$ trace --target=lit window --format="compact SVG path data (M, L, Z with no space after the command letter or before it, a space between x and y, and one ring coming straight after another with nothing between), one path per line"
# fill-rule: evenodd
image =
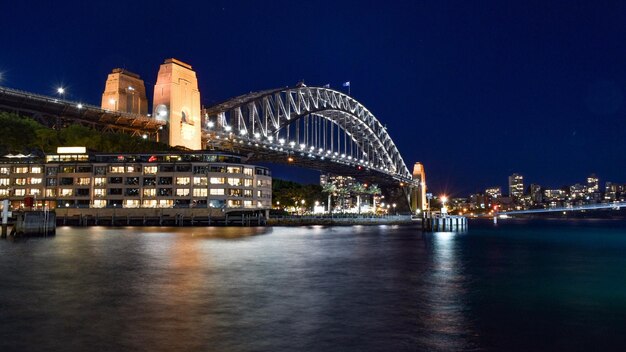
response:
M126 208L139 208L140 204L140 201L137 199L126 199L128 200L124 200L123 207Z
M232 208L241 207L241 200L228 200L228 207L234 207Z
M102 186L106 185L106 178L100 177L94 179L94 185L97 186Z
M159 200L158 207L163 208L171 208L173 205L173 200Z
M143 189L143 196L146 197L152 197L156 196L156 189L154 188L145 188L147 189Z
M94 197L102 197L106 196L106 189L101 188L97 188L95 189L94 190Z
M251 168L244 168L243 170L244 175L248 176L252 176L253 174L253 169Z
M60 194L58 194L62 197L68 197L73 195L73 189L69 188L71 189L60 189Z
M147 208L153 208L157 207L158 203L157 200L143 200L142 205L142 207Z
M8 196L8 190L6 189L0 189L0 196Z
M142 169L144 169L144 174L156 174L157 172L157 166L146 166Z
M10 179L8 178L0 178L0 186L7 186L9 185Z
M209 195L223 195L225 194L225 190L222 188L216 188L214 189L210 189Z
M7 175L9 174L9 167L0 167L0 174Z
M194 177L194 185L197 186L206 186L207 184L207 178L205 177Z
M211 177L210 179L210 183L213 184L224 184L225 180L224 178L216 177Z
M241 173L241 167L238 167L230 166L228 167L227 168L227 172L230 173Z
M247 187L252 187L253 185L253 180L251 179L244 179L244 186Z
M240 186L241 184L241 179L237 178L228 178L228 184L232 186Z
M110 168L110 172L113 173L124 173L125 171L123 166L111 166Z
M28 167L15 167L14 172L17 173L28 173Z
M126 172L128 173L132 173L140 171L134 166L127 166L126 168ZM138 208L138 205L137 206Z
M31 167L31 173L42 173L42 167L38 166L35 166Z
M206 197L208 193L206 188L194 188L193 191L193 196L196 197Z
M176 196L188 196L190 192L191 191L187 188L179 188L181 189L176 189Z
M55 197L56 195L56 190L54 189L46 189L45 194L46 197Z
M262 201L258 201L257 203L257 207L263 207L263 202Z
M17 196L25 196L25 189L15 189L14 195Z
M176 184L179 185L189 185L190 183L190 177L177 177L176 180Z
M93 205L94 208L102 208L106 207L107 203L107 201L105 200L94 200Z
M32 188L34 189L29 189L28 194L34 196L39 195L41 194L41 190L36 188Z
M83 177L81 178L77 178L76 183L78 185L89 185L91 180L89 177Z
M253 207L253 202L250 200L246 200L243 202L244 206L244 207L248 208Z
M244 197L249 198L253 196L252 191L251 189L248 189L244 190L244 194L243 192Z
M24 178L17 178L16 180L15 178L14 184L17 185L26 185L26 179Z
M30 178L29 180L29 184L34 185L42 184L42 178Z

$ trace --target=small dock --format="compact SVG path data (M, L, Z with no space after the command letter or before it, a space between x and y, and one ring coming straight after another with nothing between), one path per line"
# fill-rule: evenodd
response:
M467 231L467 218L462 216L446 215L440 215L436 216L428 217L422 219L422 230L432 232L446 231L450 232L459 231Z

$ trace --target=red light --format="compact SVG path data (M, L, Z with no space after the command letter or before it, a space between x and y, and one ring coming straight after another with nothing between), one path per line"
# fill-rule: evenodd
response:
M124 156L120 155L117 157L117 159L122 161L123 159L124 161Z
M149 157L148 162L153 162L157 161L157 160L156 156L153 155Z

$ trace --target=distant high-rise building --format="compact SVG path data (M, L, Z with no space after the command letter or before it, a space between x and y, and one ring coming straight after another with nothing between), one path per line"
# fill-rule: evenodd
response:
M570 199L580 199L584 198L585 194L586 188L585 186L577 183L577 184L570 186Z
M604 199L610 201L615 201L617 198L617 193L618 185L612 183L607 181L605 184L605 194Z
M514 175L509 176L508 180L509 188L509 196L513 198L520 198L523 196L524 192L524 187L523 176L516 173L512 174Z
M499 186L495 186L493 187L487 188L485 191L486 194L492 198L499 198L502 196L501 187Z
M590 193L595 193L599 192L599 180L595 174L591 174L587 179L587 192Z
M543 202L543 198L542 189L540 185L536 184L531 184L530 187L530 194L532 202L536 204L539 204Z
M139 75L120 68L115 68L108 76L102 98L101 107L105 110L117 111L137 114L146 115L148 111L148 107L144 82Z

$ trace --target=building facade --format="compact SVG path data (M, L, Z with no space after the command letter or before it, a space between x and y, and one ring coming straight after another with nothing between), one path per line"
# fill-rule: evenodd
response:
M198 152L142 154L88 154L83 151L48 155L44 158L0 158L0 199L10 199L12 209L24 207L26 198L32 198L36 207L61 208L220 208L224 210L265 210L271 207L272 180L270 171L266 168L243 163L242 156L220 153Z
M523 176L515 173L513 175L509 176L508 180L509 190L509 197L516 199L517 199L521 198L524 194L524 185Z
M101 106L103 110L108 110L145 115L148 113L148 105L144 81L136 74L121 68L115 68L108 76L102 98Z

